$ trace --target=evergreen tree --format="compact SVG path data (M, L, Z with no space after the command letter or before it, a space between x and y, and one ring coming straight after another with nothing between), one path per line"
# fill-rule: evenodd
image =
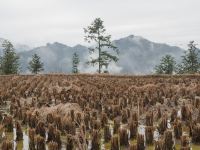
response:
M103 67L108 68L109 63L113 61L116 62L118 61L118 57L112 52L109 53L106 49L111 49L118 54L119 52L116 46L113 45L111 41L111 35L107 35L105 34L106 30L103 24L103 22L100 18L96 18L92 24L86 28L84 28L85 35L85 39L88 43L95 42L95 45L97 45L93 48L89 48L89 50L90 54L97 53L98 57L97 58L91 57L91 61L90 59L87 63L94 66L98 64L98 72L101 73Z
M36 54L35 53L32 57L32 59L29 63L29 67L27 68L32 72L30 73L37 74L45 69L43 69L43 64L40 60L40 57Z
M78 66L80 61L79 58L78 54L76 52L73 54L72 63L72 73L79 73Z
M4 56L0 57L0 73L3 74L7 75L10 74L17 74L19 70L19 58L15 52L15 50L12 44L12 43L7 40L4 40L3 44L2 42L3 51L3 55Z
M161 58L160 64L155 67L156 74L173 74L174 70L175 72L175 67L176 61L175 63L174 57L173 57L170 55L165 55L165 56Z
M199 56L198 58L199 53L196 47L196 43L195 45L194 41L191 41L188 45L188 51L186 51L184 56L182 56L182 60L181 64L178 65L178 73L181 74L186 73L191 74L199 72L200 67Z

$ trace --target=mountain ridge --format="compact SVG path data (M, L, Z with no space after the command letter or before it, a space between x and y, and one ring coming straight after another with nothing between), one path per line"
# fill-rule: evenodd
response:
M117 46L120 51L119 56L119 60L116 64L112 63L109 67L110 73L115 73L148 74L153 72L154 66L158 64L162 56L169 54L176 58L179 63L181 56L185 50L176 46L171 46L167 44L163 43L159 43L153 42L140 36L130 35L125 37L114 40L113 43ZM58 72L62 72L67 73L71 72L72 60L71 60L74 52L77 52L79 56L81 61L79 66L80 72L86 73L87 72L96 72L97 68L86 65L86 61L90 58L88 50L88 47L84 46L85 45L78 44L74 46L69 46L65 44L57 42L47 43L46 45L37 47L26 51L19 52L21 68L23 73L28 73L27 67L28 63L31 59L32 55L35 53L39 55L44 64L45 73Z

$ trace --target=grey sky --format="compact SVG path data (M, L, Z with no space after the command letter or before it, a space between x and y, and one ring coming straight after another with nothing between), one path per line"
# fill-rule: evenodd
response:
M0 37L8 39L16 43L27 44L33 46L43 45L48 42L53 42L58 41L70 45L74 45L79 43L86 44L83 39L84 34L83 32L83 28L90 24L96 17L101 17L104 21L108 33L112 35L113 39L117 39L132 34L142 36L152 41L185 47L189 40L194 40L200 44L200 0L0 0Z

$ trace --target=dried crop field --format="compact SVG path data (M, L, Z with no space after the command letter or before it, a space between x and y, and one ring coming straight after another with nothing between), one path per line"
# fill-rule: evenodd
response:
M41 75L33 76L29 75L13 76L0 76L0 149L5 150L10 150L14 149L21 150L62 150L85 150L89 149L94 150L106 149L111 150L171 150L175 149L180 150L200 150L200 75L170 76L121 76L99 75L71 75L53 74L51 75Z

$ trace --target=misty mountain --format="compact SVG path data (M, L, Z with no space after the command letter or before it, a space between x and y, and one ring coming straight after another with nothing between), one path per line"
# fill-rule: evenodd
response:
M177 61L179 62L184 50L178 47L165 44L158 43L152 42L144 38L138 36L130 35L130 36L115 40L112 42L116 45L120 51L119 58L119 62L116 64L112 63L109 67L109 72L114 73L126 73L143 74L152 73L154 66L159 63L162 56L169 54L176 58ZM81 64L80 62L79 68L81 72L95 72L97 69L97 67L88 66L85 62L90 58L87 46L77 45L73 47L68 46L61 43L56 42L54 43L48 43L44 46L38 47L27 51L27 50L18 53L20 57L21 70L24 74L28 72L27 66L28 68L28 63L31 59L33 54L38 54L41 58L41 59L44 64L45 73L60 72L65 72L70 73L72 69L72 57L74 52L77 52L80 58Z
M56 72L71 72L72 68L72 59L71 61L74 52L77 52L81 61L82 61L79 66L84 68L84 66L87 67L85 63L82 62L85 62L88 54L88 48L81 45L77 45L73 47L70 47L66 45L56 42L52 44L49 43L44 46L35 48L29 51L20 52L19 54L20 58L21 68L22 72L27 72L28 63L29 63L32 57L32 55L36 53L37 54L41 57L41 60L44 64L44 68L45 72L51 72L49 73Z
M170 46L166 44L163 44L152 42L148 40L138 36L130 35L130 36L123 38L114 41L115 45L119 48L120 52L120 58L118 64L122 68L121 72L125 73L129 73L144 74L153 72L154 70L155 65L159 64L161 57L166 56L164 55L169 54L173 56L179 63L184 50L178 47L174 46Z

